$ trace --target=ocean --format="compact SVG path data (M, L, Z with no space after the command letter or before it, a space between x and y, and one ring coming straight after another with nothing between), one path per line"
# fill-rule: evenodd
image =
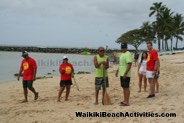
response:
M48 74L52 74L48 76L57 75L59 75L59 70L58 72L59 67L62 62L62 59L64 55L67 55L69 59L69 62L74 65L75 73L76 73L80 71L90 72L94 72L95 70L93 63L93 55L88 55L72 54L68 54L50 53L34 53L30 52L29 55L31 57L35 59L37 63L38 68L37 71L37 77L40 76L47 76ZM21 52L8 52L0 51L0 83L10 81L15 81L16 79L17 78L13 75L16 73L18 73L20 66L21 62L23 59L21 56Z

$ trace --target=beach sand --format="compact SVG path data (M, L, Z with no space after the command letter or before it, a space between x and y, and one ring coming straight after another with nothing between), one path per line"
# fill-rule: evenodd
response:
M19 103L23 98L23 94L22 85L21 81L16 81L5 83L0 84L0 123L71 123L69 122L78 123L110 123L114 122L119 123L173 123L180 123L184 122L184 66L184 54L177 54L171 55L160 56L161 64L161 72L159 80L160 88L159 92L155 98L147 99L148 92L144 92L138 93L138 83L137 68L133 63L132 69L131 88L130 102L130 106L123 107L118 105L122 101L123 95L123 91L120 86L119 77L115 77L115 73L117 66L115 65L111 68L109 68L109 78L110 86L107 90L112 102L112 105L105 106L101 104L101 91L99 97L99 104L94 106L94 80L95 76L94 73L90 74L77 74L75 77L77 81L80 91L77 90L77 88L72 86L70 95L68 101L64 101L65 91L62 96L61 102L57 102L57 96L59 87L59 83L60 77L57 77L45 79L41 79L34 82L34 87L39 93L39 97L37 101L34 101L34 96L29 90L28 100L30 101L27 103ZM80 118L75 116L75 112L107 112L112 113L127 112L132 113L136 112L169 113L176 113L177 117L141 117L107 117L109 118L101 117L90 117L92 118L84 117ZM149 83L147 89L149 91Z

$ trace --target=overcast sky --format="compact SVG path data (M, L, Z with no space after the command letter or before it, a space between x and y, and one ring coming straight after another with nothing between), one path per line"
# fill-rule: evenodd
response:
M96 47L109 45L109 48L119 48L119 45L114 42L119 36L127 31L140 27L144 21L151 21L154 19L148 17L149 13L150 13L149 9L153 2L161 2L157 0L0 0L0 44L11 45L21 45L44 46L71 47ZM184 15L184 0L162 0L163 4L164 4L173 11ZM181 43L181 47L184 44L184 43Z

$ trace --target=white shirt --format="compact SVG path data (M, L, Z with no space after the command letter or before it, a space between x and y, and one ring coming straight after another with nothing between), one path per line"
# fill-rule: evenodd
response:
M141 62L141 60L139 60L139 64L140 62L141 64L140 68L139 71L146 72L146 66L147 60L143 60L142 63Z

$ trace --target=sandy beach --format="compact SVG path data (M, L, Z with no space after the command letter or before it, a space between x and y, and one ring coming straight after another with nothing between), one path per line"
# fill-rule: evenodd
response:
M0 123L71 123L69 122L78 123L120 123L124 122L129 123L180 123L184 122L184 82L184 54L177 54L173 55L168 55L160 56L161 66L161 72L159 80L160 88L159 92L155 98L149 99L145 98L148 96L148 92L145 92L138 93L138 83L137 68L133 63L132 69L131 88L130 102L130 106L123 107L118 105L122 100L123 95L123 91L120 86L119 77L115 77L115 70L117 69L117 65L115 65L109 69L109 78L110 86L107 90L110 96L112 103L112 105L105 106L101 104L94 105L94 80L95 76L94 73L90 74L77 74L75 77L79 87L80 91L77 90L77 88L72 86L70 95L68 101L64 101L65 91L62 97L61 102L57 102L57 95L59 87L59 83L60 77L57 76L53 78L43 79L37 80L33 83L35 88L39 93L39 97L37 101L34 101L34 96L29 90L28 103L19 103L23 98L22 84L21 81L16 81L5 83L0 84ZM111 117L107 118L103 117L90 117L92 118L84 117L76 117L75 112L107 112L111 113L126 112L132 113L134 112L171 113L176 113L177 117ZM101 103L101 91L99 101ZM147 91L149 90L149 85L148 83Z

